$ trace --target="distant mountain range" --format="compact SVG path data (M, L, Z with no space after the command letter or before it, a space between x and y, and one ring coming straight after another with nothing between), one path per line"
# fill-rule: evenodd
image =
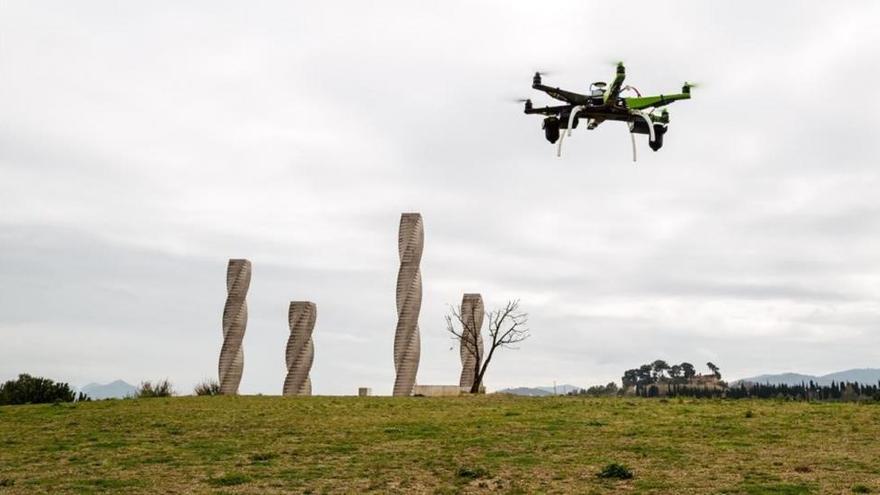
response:
M116 381L106 384L91 383L82 387L80 390L91 398L97 400L111 398L124 398L130 396L134 396L136 392L136 387L121 380Z
M820 376L795 373L769 374L746 378L731 382L731 385L737 385L742 382L778 385L798 385L812 381L819 385L830 385L832 381L837 382L856 382L868 384L872 384L880 382L880 369L870 368L854 369L832 373Z
M499 390L495 393L500 393L523 396L531 396L535 397L544 396L550 396L554 395L554 386L544 386L542 387L518 387ZM578 387L567 384L555 386L555 393L558 395L564 395L571 391L581 389Z

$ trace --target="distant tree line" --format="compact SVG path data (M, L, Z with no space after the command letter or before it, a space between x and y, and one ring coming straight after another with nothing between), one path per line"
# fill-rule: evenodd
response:
M615 382L610 382L606 385L602 385L592 386L585 389L578 389L568 392L566 395L596 397L601 397L616 396L620 394L621 390Z
M658 385L649 384L637 389L630 389L631 393L641 397L681 397L743 399L753 398L766 399L779 399L813 401L841 401L880 400L880 381L876 384L866 384L854 382L833 382L828 385L820 385L811 381L797 385L777 384L742 383L732 386L698 386L676 383ZM604 386L600 385L572 391L566 395L573 396L602 397L623 396L628 390L617 387L616 383L612 382Z
M670 365L662 359L656 361L625 371L622 377L622 387L618 390L612 389L610 385L594 387L576 392L571 395L605 396L612 395L634 395L642 397L683 397L706 398L779 398L795 400L860 400L873 399L880 400L880 382L873 384L850 382L833 382L824 386L812 381L795 385L742 382L731 387L721 379L720 367L711 362L705 363L711 374L697 374L693 365L687 362Z
M797 385L779 384L740 383L731 387L721 389L704 387L673 386L662 395L670 397L692 397L701 398L718 397L734 399L747 398L778 398L796 400L834 400L851 401L875 399L880 401L880 381L876 384L864 384L856 382L833 382L828 385L820 385L811 381Z

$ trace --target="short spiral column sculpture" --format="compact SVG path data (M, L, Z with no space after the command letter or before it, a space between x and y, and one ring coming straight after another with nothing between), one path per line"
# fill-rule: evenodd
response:
M477 376L477 369L482 364L483 350L483 341L481 332L484 318L484 304L480 294L464 294L460 309L462 327L462 338L460 344L460 356L462 367L459 386L464 388L471 389ZM477 351L476 356L473 350Z
M237 394L243 371L243 356L242 343L246 328L248 315L246 297L251 278L251 262L245 259L229 259L227 271L227 297L224 308L223 317L223 344L220 352L219 363L219 381L221 394L230 395Z
M418 321L422 296L422 285L419 267L423 249L424 235L422 218L419 213L405 213L401 215L399 231L399 250L400 266L397 281L396 299L398 318L394 343L394 360L396 375L393 391L393 396L407 396L412 395L420 358L420 339Z
M286 349L286 363L288 371L283 387L283 395L287 396L296 395L311 395L311 383L309 374L313 363L314 355L314 347L312 335L316 320L316 306L313 302L303 301L294 301L290 303L288 315L290 334Z

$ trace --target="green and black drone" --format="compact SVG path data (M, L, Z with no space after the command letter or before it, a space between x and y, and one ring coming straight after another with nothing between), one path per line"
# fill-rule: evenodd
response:
M525 100L525 113L544 115L543 127L546 139L552 143L557 143L557 156L561 156L562 141L566 131L570 137L572 129L577 127L580 119L587 119L587 129L593 129L606 120L627 122L631 135L634 162L636 158L635 134L647 134L649 138L649 145L654 152L660 149L669 123L669 113L665 108L658 114L653 111L678 100L690 99L691 88L695 85L685 82L680 93L668 95L644 96L634 87L622 85L625 79L625 67L621 61L617 65L616 76L609 87L604 81L591 84L589 95L581 94L547 86L542 83L542 73L536 71L533 80L532 88L544 92L553 98L565 102L565 104L540 108L534 107L531 100ZM621 96L626 90L636 94L631 97Z

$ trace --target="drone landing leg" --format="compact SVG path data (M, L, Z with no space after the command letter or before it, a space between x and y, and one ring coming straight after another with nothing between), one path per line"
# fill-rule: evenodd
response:
M650 141L655 141L655 136L653 124L648 114L644 112L637 112L636 114L642 117L645 121L648 127L649 133Z
M573 123L577 113L578 113L585 108L582 106L577 106L572 109L569 118L567 132L569 137L571 136Z
M563 139L564 138L566 133L562 132L561 134L560 132L559 138L557 142L557 157L561 157L561 151Z
M635 163L637 160L637 153L636 142L634 133L630 132L632 146L633 162Z

